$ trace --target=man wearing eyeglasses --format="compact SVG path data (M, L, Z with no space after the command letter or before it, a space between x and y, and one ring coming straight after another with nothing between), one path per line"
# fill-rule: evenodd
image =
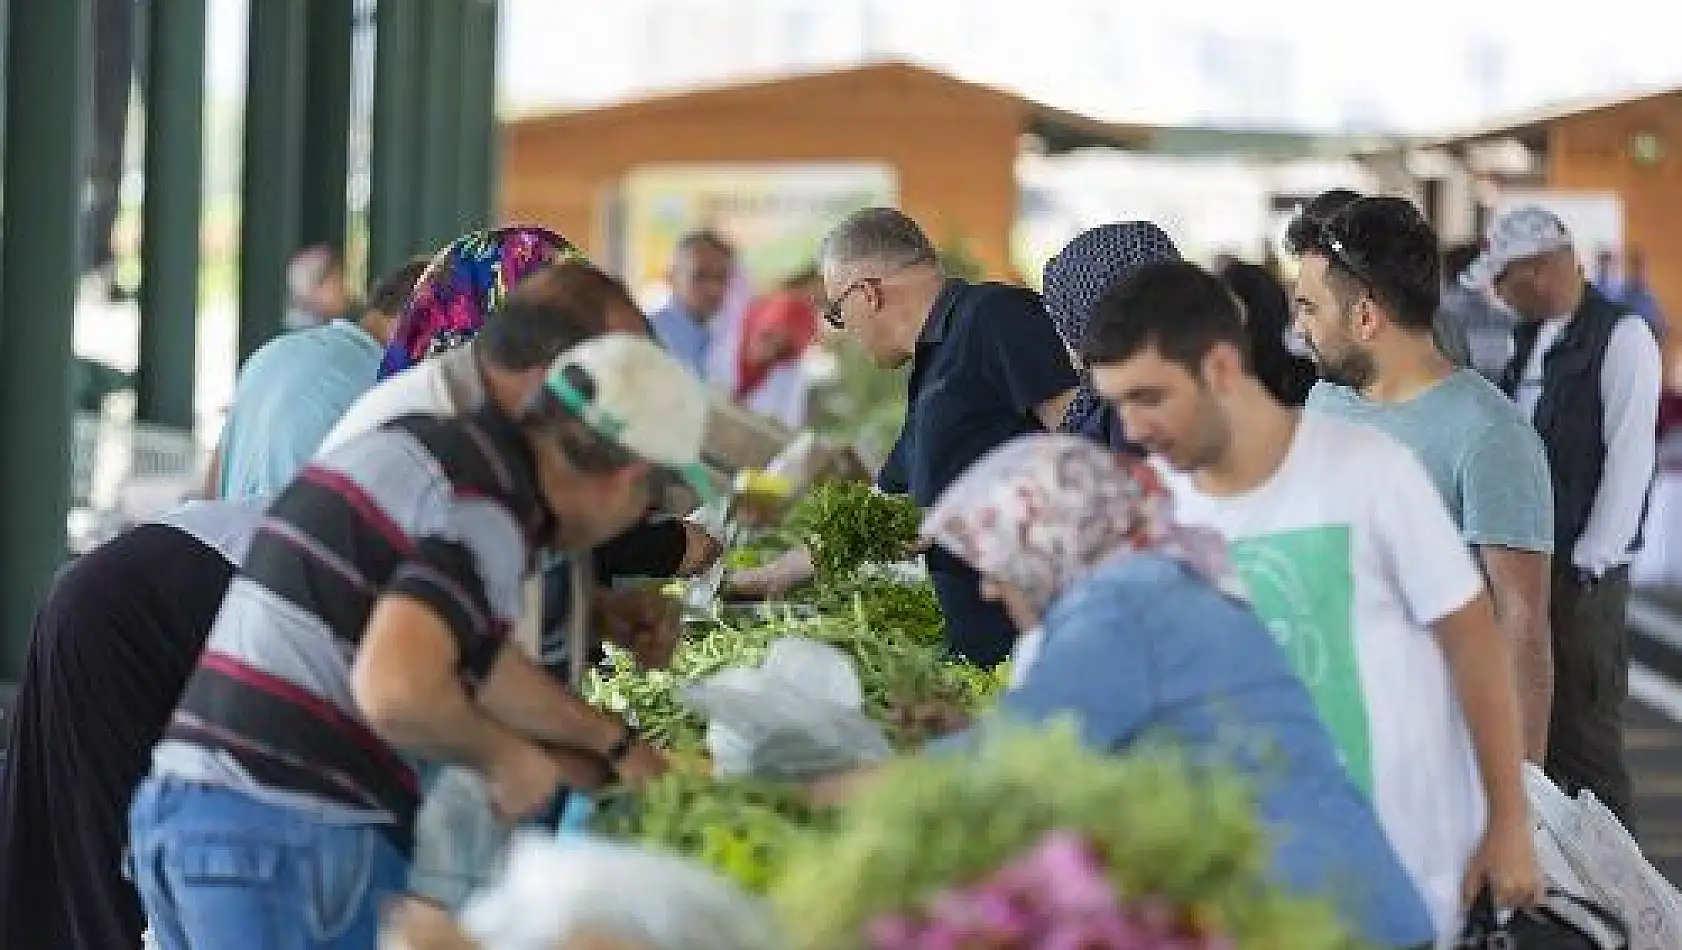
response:
M1437 236L1412 203L1398 198L1375 197L1354 199L1316 229L1299 228L1301 264L1294 295L1296 322L1321 370L1322 380L1311 393L1306 407L1380 429L1414 451L1483 571L1499 623L1514 645L1527 759L1541 765L1545 756L1554 671L1547 621L1549 562L1553 544L1553 502L1546 458L1540 439L1500 391L1473 370L1454 366L1432 339L1433 315L1439 310L1441 268Z
M1627 823L1632 795L1623 753L1622 706L1628 687L1627 614L1630 560L1641 543L1641 529L1656 463L1656 426L1663 364L1653 332L1638 314L1610 301L1585 278L1570 235L1556 215L1538 206L1521 206L1495 220L1481 256L1468 272L1467 284L1489 288L1516 314L1515 351L1502 384L1540 433L1550 463L1555 503L1551 622L1556 675L1546 770L1569 795L1587 787Z
M877 483L884 492L908 493L919 506L929 506L950 483L981 456L1018 435L1057 429L1074 397L1079 379L1037 293L995 283L970 283L944 274L935 248L915 221L893 208L868 208L849 215L824 238L820 253L830 326L849 332L880 366L911 366L906 421ZM979 665L993 666L1005 659L1017 634L1001 608L982 599L977 574L950 555L935 548L927 553L928 570L946 619L946 643L953 652Z

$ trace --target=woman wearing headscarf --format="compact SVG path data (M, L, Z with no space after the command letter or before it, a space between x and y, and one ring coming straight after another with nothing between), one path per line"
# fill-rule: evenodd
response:
M805 422L808 388L808 382L800 362L819 334L819 313L809 297L795 291L780 291L755 302L744 315L741 325L732 397L736 403L759 415L774 419L792 429L799 429Z
M1150 264L1177 262L1182 258L1172 239L1155 224L1145 221L1129 221L1104 225L1082 232L1046 263L1043 273L1043 295L1046 308L1071 354L1077 354L1096 304L1110 288L1137 268ZM1117 415L1102 403L1086 370L1075 356L1081 379L1077 395L1067 411L1060 431L1083 435L1119 451L1143 454L1126 440Z
M1038 723L1073 715L1086 745L1119 754L1157 743L1171 744L1197 763L1236 770L1253 782L1260 820L1271 835L1271 876L1286 889L1332 899L1351 928L1379 947L1429 946L1434 936L1429 914L1386 839L1367 800L1342 768L1311 698L1267 628L1245 605L1226 594L1237 587L1219 538L1176 525L1169 496L1149 466L1068 434L1021 437L981 460L947 490L927 514L923 533L981 574L984 595L1000 602L1021 634L1012 657L1012 683L995 710L1000 719ZM974 733L948 739L945 748L962 748Z
M1241 304L1251 347L1251 360L1256 376L1273 396L1286 405L1301 407L1319 376L1314 360L1293 352L1286 342L1292 336L1289 299L1284 288L1264 267L1240 261L1229 261L1220 268L1218 275Z
M128 806L207 637L226 590L264 507L260 499L195 503L128 530L64 567L38 606L7 733L9 763L0 786L0 946L10 950L116 950L140 947L144 919L136 889L122 874Z

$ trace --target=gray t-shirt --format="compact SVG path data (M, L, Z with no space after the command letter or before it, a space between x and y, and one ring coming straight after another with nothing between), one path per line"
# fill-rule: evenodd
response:
M1321 380L1311 392L1305 408L1376 427L1410 448L1420 460L1468 544L1549 553L1553 547L1553 503L1550 476L1542 441L1511 401L1475 371L1460 369L1427 391L1402 403L1376 403L1347 388Z

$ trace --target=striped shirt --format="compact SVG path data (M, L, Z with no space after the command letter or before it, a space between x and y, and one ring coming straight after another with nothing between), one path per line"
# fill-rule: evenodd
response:
M326 821L383 825L407 853L420 794L417 766L372 732L359 713L351 691L351 666L375 603L384 593L416 598L442 617L457 642L460 679L471 693L496 660L521 609L521 585L534 567L534 541L548 530L548 515L540 499L532 457L516 425L492 405L462 417L407 416L347 443L311 464L279 495L259 524L239 577L231 584L203 654L154 759L154 774L232 787L282 806L305 808Z

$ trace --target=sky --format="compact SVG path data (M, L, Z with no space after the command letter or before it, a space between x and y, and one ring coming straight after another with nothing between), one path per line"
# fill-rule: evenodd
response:
M1675 53L1682 5L1650 0L1598 0L1593 5L1551 6L1531 0L1409 0L1405 3L1360 4L1327 0L1186 0L1173 4L1126 3L1115 0L503 0L499 88L505 112L580 105L633 97L652 88L715 83L747 75L844 64L869 56L914 60L1092 115L1165 123L1234 122L1270 126L1331 129L1358 120L1393 131L1424 132L1458 128L1547 104L1645 86L1682 83L1682 56ZM243 67L244 0L216 0L210 5L212 95L236 96ZM806 39L792 45L787 34L800 21ZM1215 73L1227 75L1226 88L1210 91Z

